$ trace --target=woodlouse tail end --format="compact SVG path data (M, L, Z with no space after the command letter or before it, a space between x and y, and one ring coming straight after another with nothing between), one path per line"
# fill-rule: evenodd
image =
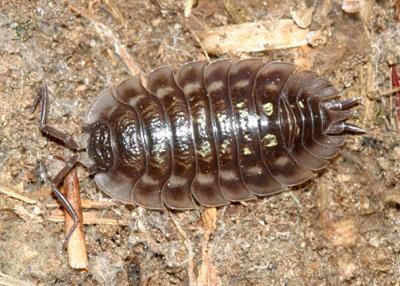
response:
M325 119L325 126L324 130L327 135L341 135L344 133L348 133L356 135L366 133L365 130L353 124L346 122L347 120L356 116L356 112L351 109L361 104L363 100L362 97L355 97L353 98L341 101L334 101L326 102L323 107L324 111Z
M344 122L336 122L338 123L331 124L327 130L326 129L326 134L331 135L340 135L344 133L348 133L352 134L357 135L365 134L366 132L365 130L357 126L350 123Z

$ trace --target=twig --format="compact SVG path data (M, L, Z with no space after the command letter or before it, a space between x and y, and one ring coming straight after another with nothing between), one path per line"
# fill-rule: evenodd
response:
M36 204L37 202L37 201L26 196L21 194L21 191L17 190L15 187L5 183L0 183L0 193L2 193L8 196L22 201L29 204Z
M4 273L0 272L0 285L11 286L31 286L35 285L34 283L27 281L23 281L8 275Z
M396 93L400 92L400 87L396 87L398 88L389 89L391 90L384 91L381 93L380 94L381 98L383 96L391 96L395 93Z
M400 92L397 92L395 96L395 115L397 130L400 130ZM395 88L400 88L400 84L399 77L396 64L395 63L392 67L392 87Z
M217 213L216 208L206 208L202 215L202 219L204 232L203 237L201 242L202 252L202 262L199 269L197 279L195 278L194 269L194 254L192 241L190 240L185 232L180 225L178 221L176 221L172 214L169 211L168 213L178 232L184 240L185 245L188 251L188 267L189 285L194 286L207 286L218 285L218 279L216 274L215 267L210 263L211 249L209 249L208 244L210 236L214 231L216 227Z
M194 270L194 261L193 263L194 258L194 254L192 241L187 237L187 235L180 225L178 221L176 221L171 212L168 211L169 216L177 230L183 239L186 247L188 251L188 270L189 286L194 286L197 284L195 279Z
M86 225L92 225L96 224L103 225L117 225L126 226L128 225L128 221L124 219L118 219L110 217L105 217L98 213L94 211L90 211L92 212L82 212L83 220L83 224ZM64 222L65 218L61 211L57 209L48 216L45 219L49 221L56 222Z
M81 199L81 205L82 209L104 209L119 205L118 203L111 201L96 201L84 199ZM59 207L59 204L53 203L51 203L46 205L47 208L55 208Z
M103 1L110 10L110 12L113 16L115 18L125 27L126 27L126 23L125 19L123 15L119 9L116 5L114 5L112 0L103 0Z
M208 286L217 285L219 284L214 265L210 261L210 257L212 254L212 249L210 249L208 245L210 236L216 228L217 214L217 208L206 208L202 215L202 218L204 233L201 243L202 249L202 262L200 267L197 281L197 285Z
M80 222L78 226L71 236L68 242L67 247L68 254L69 266L74 269L79 269L84 271L88 271L88 260L86 246L83 229L82 220L82 214L80 196L79 184L75 168L65 177L64 182L64 193L66 197L76 211L78 215ZM68 234L74 222L67 212L65 210L65 221L66 233Z
M210 62L210 58L208 53L206 49L201 41L197 35L193 30L188 27L187 28L191 34L194 40L197 42L201 49L204 55L208 62Z
M121 58L123 63L125 64L132 75L138 74L141 70L138 65L133 59L117 37L109 27L98 21L92 13L86 9L77 6L67 1L68 7L74 12L83 16L92 23L95 29L98 34L102 39L105 43L111 42L113 45L115 53Z
M190 16L192 8L194 4L194 0L185 0L184 5L184 17L186 18Z
M181 21L180 21L184 28L188 30L190 33L193 39L199 46L208 62L210 62L210 58L208 53L205 47L200 39L194 30L190 27L189 22L195 19L195 18L193 15L188 19L180 17L181 19Z

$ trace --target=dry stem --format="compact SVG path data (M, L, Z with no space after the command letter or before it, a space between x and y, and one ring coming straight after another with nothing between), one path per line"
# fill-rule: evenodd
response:
M400 130L400 92L397 92L395 95L395 118L397 129L398 130ZM400 88L400 84L399 77L397 69L397 65L396 64L392 66L392 87L395 88Z
M212 255L212 249L210 249L208 243L209 243L210 235L214 232L216 228L217 216L217 210L214 206L214 208L208 208L203 212L202 217L203 226L204 230L204 234L201 242L202 250L202 262L199 271L197 282L197 286L209 286L218 285L218 279L215 268L210 259Z
M4 273L0 272L0 285L11 286L31 286L36 285L31 282L27 281L23 281L19 279L8 275Z
M98 224L101 225L120 225L124 226L128 225L128 221L124 219L118 219L111 217L105 217L101 214L97 212L91 211L93 212L84 212L82 213L83 219L83 224L88 225ZM45 218L49 221L56 222L64 222L65 220L64 216L63 215L60 210L55 210L53 213Z
M88 271L88 260L86 246L83 229L82 220L82 212L81 208L80 195L79 184L75 168L65 177L64 182L64 193L66 197L73 207L77 213L79 218L80 223L69 239L67 246L69 266L74 269L79 269L84 271ZM74 222L67 212L65 210L65 221L66 233L68 234Z
M74 12L83 16L92 23L96 31L105 43L110 42L112 43L114 48L114 52L121 58L123 62L127 67L131 74L134 75L138 74L141 70L138 65L133 59L130 55L125 47L118 38L109 27L98 21L94 15L88 10L77 6L67 1L69 8Z
M184 14L185 18L189 17L191 13L192 8L194 4L194 0L185 0L184 5Z
M21 195L21 191L10 185L2 182L0 182L0 193L2 193L8 196L22 201L29 204L33 204L37 203L37 201L26 196L22 194Z
M196 282L194 274L194 261L193 263L194 257L193 244L191 240L188 237L185 231L183 230L178 221L176 221L171 212L168 211L169 216L177 230L183 239L186 247L188 251L188 269L189 285L191 286L195 286Z
M117 19L125 28L126 26L126 21L123 15L118 7L114 4L112 0L103 0L103 1L109 9L111 14L113 15L113 17Z
M96 201L85 199L81 199L81 205L82 209L103 209L108 208L119 205L121 205L117 203L112 201L106 200L108 201ZM46 205L47 208L54 208L59 207L59 204L53 203L51 203Z

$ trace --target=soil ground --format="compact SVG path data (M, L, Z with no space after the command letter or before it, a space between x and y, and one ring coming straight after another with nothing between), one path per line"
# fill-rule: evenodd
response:
M16 191L33 200L31 204L0 192L0 285L187 285L196 281L200 285L238 285L400 285L400 152L399 135L394 114L394 97L384 93L391 89L391 65L400 63L400 1L346 1L360 4L363 9L350 15L342 9L342 1L274 1L199 0L187 21L183 16L184 1L161 0L103 1L10 1L0 0L0 186L2 190ZM30 109L39 87L46 82L51 92L50 124L66 132L78 136L85 110L102 89L127 77L129 72L111 42L103 38L92 21L72 8L87 9L99 23L108 26L144 72L171 62L175 64L205 58L205 54L193 32L236 23L267 20L292 19L293 12L313 5L315 9L309 30L322 32L316 45L254 53L210 55L211 58L256 56L269 60L282 60L296 63L328 77L345 97L360 96L365 100L354 122L367 130L365 135L349 138L339 157L313 180L301 186L274 196L240 204L233 204L216 210L216 224L204 254L204 209L185 212L160 212L119 204L92 211L100 217L100 223L85 226L89 258L89 272L79 272L68 267L66 254L62 249L64 230L63 222L54 222L49 219L57 206L47 187L38 178L39 161L43 160L52 176L63 166L59 158L72 155L56 142L42 135L38 128L38 112L31 114ZM83 198L93 201L110 201L106 195L97 190L92 179L82 167L78 171ZM179 233L171 217L179 224L187 236L186 242ZM117 219L111 224L101 223L102 216ZM206 275L202 277L201 264L206 267ZM188 241L192 247L193 253L188 253ZM193 262L193 274L187 272Z

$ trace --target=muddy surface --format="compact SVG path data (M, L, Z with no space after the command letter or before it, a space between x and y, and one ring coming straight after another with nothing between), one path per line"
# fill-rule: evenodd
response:
M190 285L260 285L400 285L400 155L399 132L395 125L394 98L386 93L391 89L391 65L400 63L400 5L398 1L348 1L364 4L360 11L350 14L342 10L342 1L247 1L200 1L193 7L189 20L183 17L184 1L161 0L145 1L108 0L86 3L75 1L0 1L0 188L0 285ZM37 178L40 159L47 165L50 175L54 175L64 165L59 157L68 158L72 153L56 142L42 135L38 128L38 112L31 114L30 109L39 87L46 82L51 92L50 124L66 132L78 136L84 111L102 89L127 77L129 72L122 58L116 54L115 47L96 27L94 19L111 30L144 72L164 64L179 63L205 58L205 53L195 36L195 31L238 23L268 20L291 19L294 12L314 4L315 8L309 30L321 32L320 40L308 46L250 54L232 54L210 55L211 58L260 56L266 60L285 60L319 72L329 78L345 97L362 96L365 100L354 121L369 131L363 136L349 138L341 154L328 168L312 181L297 188L275 196L220 208L212 215L216 222L215 229L207 225L203 208L195 211L166 213L117 204L107 207L84 210L98 217L96 224L87 224L85 228L89 259L89 272L80 272L70 268L62 245L65 234L63 223L51 219L57 211L57 205L48 188ZM82 198L97 202L107 202L111 199L97 190L87 171L78 167ZM18 193L32 200L14 199L12 193ZM90 12L91 19L78 11ZM114 218L109 224L101 218ZM210 232L208 244L204 232ZM176 225L183 229L185 240Z

